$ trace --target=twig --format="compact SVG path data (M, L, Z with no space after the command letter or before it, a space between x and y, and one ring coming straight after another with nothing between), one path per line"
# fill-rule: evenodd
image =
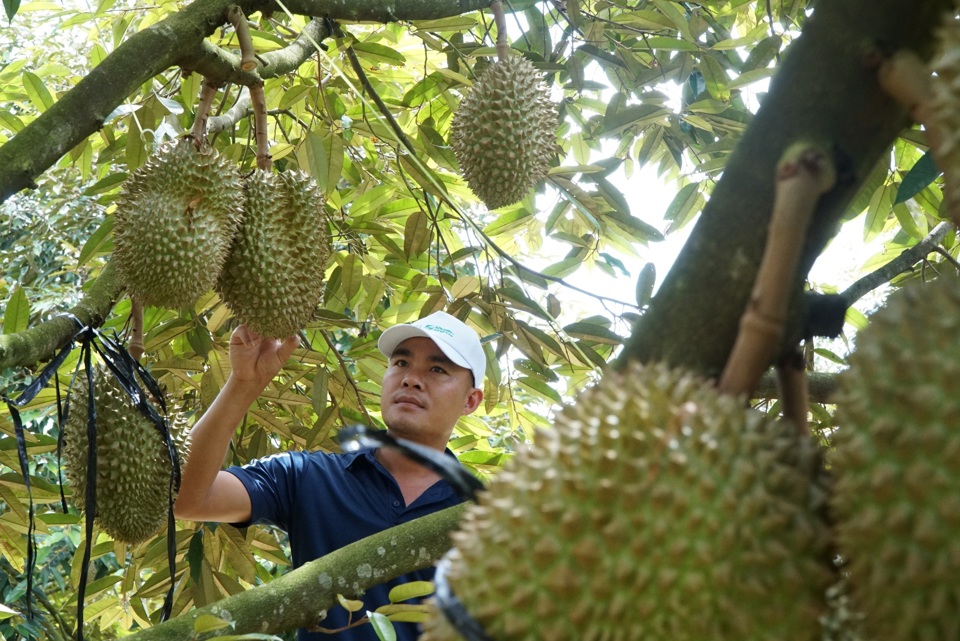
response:
M956 153L947 130L946 123L942 122L936 106L937 96L931 69L917 54L909 50L900 50L883 60L878 69L879 84L884 91L908 110L912 118L924 126L926 139L938 166L945 174L944 194L950 214L955 224L960 225L960 179L953 167L956 163L950 161L951 152ZM953 92L953 87L946 87L945 91Z
M498 61L505 61L509 55L509 50L508 33L503 6L501 0L493 0L490 7L492 12L497 30L496 43Z
M207 120L215 97L218 89L217 84L212 80L205 78L201 89L201 93L196 112L195 119L190 135L198 147L207 144Z
M776 368L777 376L777 382L781 400L782 414L785 420L792 422L799 434L807 434L808 395L808 387L803 356L798 352L794 352L777 364Z
M912 247L906 250L885 265L856 281L840 294L847 301L848 307L874 289L890 281L897 275L908 270L932 251L936 251L937 247L947 234L954 229L954 225L947 221L943 221L935 226L928 235Z
M269 151L269 141L267 129L267 118L265 97L262 83L248 87L254 115L254 135L257 149L256 164L258 169L268 171L272 169L272 157Z
M249 72L257 68L258 63L248 23L242 9L237 5L231 5L228 10L227 15L228 19L234 27L237 35L241 54L241 61L240 66L242 71Z
M144 319L143 304L141 300L137 298L132 298L130 315L131 325L131 336L128 350L132 358L139 362L143 355L145 350L144 341Z
M800 142L789 147L778 164L775 197L765 249L747 307L741 317L737 338L720 379L719 388L724 393L737 395L749 393L767 367L783 333L791 294L787 286L796 271L810 221L821 195L836 183L836 173L832 158L827 150L808 142Z

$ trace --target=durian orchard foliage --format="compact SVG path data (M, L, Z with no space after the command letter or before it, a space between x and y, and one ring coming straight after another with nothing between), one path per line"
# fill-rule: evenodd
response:
M624 3L575 0L507 3L512 54L525 56L542 74L560 114L552 170L522 201L492 211L483 206L460 176L448 139L456 106L496 52L488 2L237 2L250 21L260 66L241 72L236 35L224 17L230 2L2 2L11 23L0 25L0 393L14 397L73 330L64 310L127 339L132 308L109 266L120 187L158 145L190 130L204 76L221 85L208 126L213 147L243 172L254 170L256 152L245 86L263 82L274 167L310 173L324 194L334 248L324 266L324 297L293 360L253 408L234 440L232 463L290 448L333 448L336 431L347 422L378 423L377 400L385 361L374 348L379 330L436 309L464 315L491 340L485 408L460 424L451 447L477 472L493 475L519 442L550 423L548 408L572 397L623 349L632 359L659 359L715 376L729 350L762 250L778 153L799 136L825 137L847 159L808 236L791 319L799 318L799 282L840 221L863 227L865 241L885 234L885 252L866 263L865 273L909 251L896 267L845 293L849 301L919 262L939 269L957 258L956 232L945 223L941 178L926 154L926 140L901 108L877 89L867 42L910 47L930 57L935 26L951 1L833 0L811 13L812 2L646 1ZM34 639L69 639L75 625L82 517L60 513L55 428L57 392L53 381L26 409L38 548L33 622L22 619L28 511L10 418L0 410L0 634ZM210 403L227 376L227 339L236 322L213 290L186 309L146 308L144 364L165 388L171 404L193 417ZM178 523L176 615L274 580L289 564L280 538L270 531ZM128 547L101 533L94 544L94 582L87 589L86 637L107 638L155 624L168 581L163 537ZM649 247L697 220L692 235L655 299L650 300ZM645 210L644 197L617 187L651 165L677 193L666 212ZM573 306L566 276L591 269L619 278L624 286L615 297L576 291L594 299L589 306ZM832 405L815 404L813 428L833 428ZM756 114L745 96L774 79ZM441 551L449 525L419 534ZM60 367L59 390L66 393L76 354ZM541 256L549 240L561 255L545 268ZM812 284L820 294L837 290L830 282ZM787 335L800 336L799 321L793 320Z

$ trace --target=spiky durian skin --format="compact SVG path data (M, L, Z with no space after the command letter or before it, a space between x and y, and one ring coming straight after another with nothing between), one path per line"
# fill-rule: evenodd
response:
M938 50L932 62L933 71L937 73L932 77L933 99L932 108L934 117L943 138L933 150L939 167L944 173L944 195L956 222L960 221L960 24L951 15L944 17L943 23L938 32Z
M513 56L489 66L461 102L455 114L451 127L451 144L463 175L472 191L491 209L509 205L523 199L547 173L553 154L557 124L557 110L550 100L535 67L522 56Z
M110 371L97 369L94 383L97 465L95 522L115 540L135 544L154 536L166 524L170 492L171 461L168 450L160 433L151 421L142 415ZM80 511L85 510L89 444L87 436L87 382L85 373L80 371L70 391L70 412L64 428L63 449L66 476L73 489L71 500ZM181 462L185 459L185 430L181 421L174 419L169 427Z
M790 427L743 408L741 400L721 396L697 378L658 366L609 375L560 414L554 430L539 432L532 447L519 451L466 514L450 555L449 583L453 592L491 638L501 641L623 640L728 641L816 639L819 633L818 617L829 578L828 532L822 513L826 493L816 445ZM452 641L452 627L437 612L426 625L423 641Z
M842 373L837 398L837 423L832 460L836 481L832 505L836 520L840 554L848 558L852 594L856 607L864 613L866 637L893 641L960 638L960 497L960 281L956 277L943 277L924 285L915 282L896 291L859 334L846 371Z
M192 139L184 139L163 145L125 182L117 203L114 227L115 248L113 259L121 279L131 296L141 300L144 304L175 308L193 305L200 296L213 288L242 216L242 184L239 174L229 161L211 149L197 150Z
M280 173L258 170L246 180L244 213L244 221L225 264L218 285L221 297L238 319L260 335L271 337L285 337L303 328L313 315L322 296L325 265L330 252L330 239L323 194L308 175L300 171L288 171Z

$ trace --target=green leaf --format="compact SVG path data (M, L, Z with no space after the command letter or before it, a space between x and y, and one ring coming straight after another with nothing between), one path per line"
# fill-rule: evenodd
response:
M406 62L406 58L399 52L392 48L381 44L368 42L354 42L352 46L360 58L364 58L395 65L402 65Z
M20 0L3 0L4 8L9 22L11 22L16 14L20 6Z
M13 334L27 329L29 324L30 308L30 304L23 287L17 286L7 304L3 319L3 334Z
M573 337L592 342L615 345L619 345L623 340L620 336L603 326L587 321L578 321L567 325L563 328L566 333Z
M8 618L12 616L19 615L19 612L8 607L0 603L0 620ZM12 14L8 17L12 18Z
M557 391L545 382L533 377L524 376L516 379L516 382L545 397L558 404L563 404L562 399Z
M928 150L911 168L904 177L897 191L894 204L902 203L914 197L932 183L942 172L937 166L932 155L932 151Z
M54 98L40 77L29 71L25 71L22 75L23 86L30 100L39 112L44 112L54 104Z
M348 599L342 595L338 593L337 598L341 606L349 612L356 612L362 609L365 606L361 600L354 600Z
M114 216L106 216L94 233L88 238L81 249L78 261L78 266L82 266L92 257L100 253L108 253L112 247L112 230L114 223Z
M405 256L411 259L421 254L429 249L431 238L431 231L427 214L422 211L418 210L408 217L404 227L404 244L403 248Z
M642 127L664 119L670 115L670 110L658 105L645 104L630 106L604 118L602 129L599 133L603 135L611 134L630 126Z
M645 307L651 301L656 279L656 268L654 264L647 262L641 270L636 283L636 297L637 305L641 308Z
M311 390L311 402L315 413L319 416L323 414L328 402L328 394L329 372L326 368L316 368L313 383Z
M700 183L691 183L681 188L668 206L664 216L665 220L671 221L667 231L668 234L680 228L689 221L692 216L697 212L698 204L701 200L700 187Z
M233 623L209 614L201 614L194 622L193 628L196 633L201 634L228 627L232 627Z
M395 586L389 591L388 598L390 602L395 604L404 602L410 599L419 598L427 596L434 592L434 584L430 581L412 581Z
M387 616L376 612L367 611L367 615L380 641L396 641L397 637L396 632L391 622Z

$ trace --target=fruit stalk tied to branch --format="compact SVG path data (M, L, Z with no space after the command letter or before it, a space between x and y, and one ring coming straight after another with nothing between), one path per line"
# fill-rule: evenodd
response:
M248 87L254 116L254 125L257 150L257 168L261 170L270 171L272 167L272 157L269 151L269 140L267 130L267 113L265 97L262 83Z
M945 121L951 118L950 112L956 109L952 96L955 92L949 79L952 74L946 69L939 83L933 78L930 66L911 50L899 50L883 60L877 71L879 84L884 91L908 110L912 118L924 127L926 139L936 162L945 175L945 186L944 193L953 222L960 226L960 176L955 168L958 163L950 160L957 155L957 145L951 141L950 128ZM945 67L956 66L948 54L941 57ZM943 33L951 33L950 28L945 28Z
M720 379L719 388L725 393L738 395L750 392L770 363L784 330L789 302L789 285L796 271L810 221L820 197L836 183L836 172L831 154L823 146L807 142L799 142L790 146L778 162L773 213L770 221L766 246L748 304L742 316L735 344Z
M217 84L212 80L205 78L202 86L194 123L189 135L193 138L195 144L199 148L206 145L207 141L207 120L215 97L218 89Z
M228 10L227 16L229 20L234 27L236 32L241 52L241 61L240 66L242 71L247 72L254 71L257 67L257 60L251 34L247 20L241 7L237 5L232 5Z

